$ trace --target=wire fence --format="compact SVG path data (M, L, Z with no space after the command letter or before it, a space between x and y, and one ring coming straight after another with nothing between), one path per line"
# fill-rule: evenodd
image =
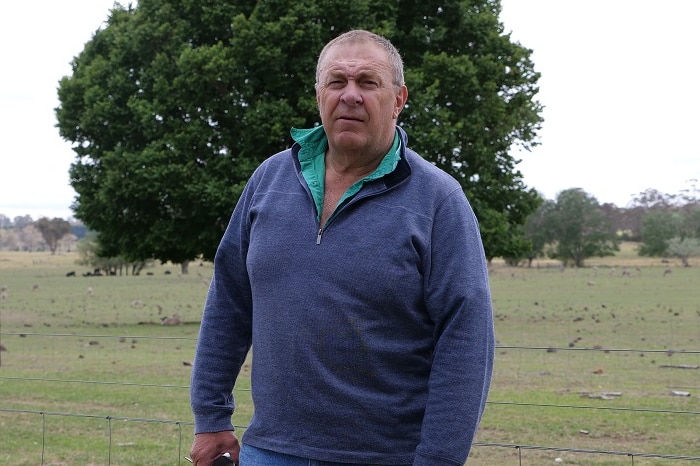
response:
M54 428L46 421L53 418L62 419L94 420L103 424L105 445L103 459L105 465L120 464L113 453L115 448L122 447L114 433L114 423L131 423L167 426L175 432L168 440L167 448L172 456L164 459L162 464L181 464L188 451L193 424L191 417L176 419L122 415L111 413L98 414L13 406L4 398L0 403L0 419L26 416L37 419L28 423L40 426L40 439L37 443L40 451L40 465L57 463L48 462L46 452L55 438L49 438ZM499 463L489 463L487 459L483 464L496 464L521 465L530 461L531 452L543 452L615 459L621 464L636 465L643 459L673 462L700 462L700 456L681 451L670 453L656 453L623 449L569 447L555 444L543 445L509 442L475 441L473 451L486 458L493 449L502 453ZM66 339L81 342L83 348L89 349L97 341L107 340L135 345L147 342L159 348L158 357L172 354L171 348L164 348L164 344L176 345L181 354L192 354L196 339L192 337L122 336L94 334L28 333L0 332L0 338L19 338L27 342L25 353L31 352L30 348L49 354L61 355L65 351L57 341ZM102 388L119 387L143 391L151 388L168 392L179 392L176 398L182 399L187 397L188 384L148 380L118 380L101 377L93 379L85 377L73 377L69 370L65 377L46 376L24 373L8 374L0 364L0 384L17 384L24 387L28 384L57 384L61 386L98 387ZM488 400L487 412L504 407L528 411L524 416L535 417L542 410L563 410L592 412L601 411L624 413L635 416L656 415L683 417L691 417L690 425L700 426L700 411L693 409L661 408L638 406L616 406L585 403L579 404ZM647 349L596 348L562 348L500 345L496 350L501 354L516 352L524 358L554 353L567 354L622 354L667 355L669 350ZM684 364L658 364L659 368L680 369L674 373L693 373L690 377L667 376L666 387L675 394L687 397L691 394L680 389L697 389L700 382L697 377L698 364L686 364L700 359L700 351L690 350L674 350L674 356L682 356ZM129 353L116 348L110 354L111 364L129 365L128 356L125 362L116 358ZM250 390L246 387L235 387L236 394L250 397ZM5 436L1 431L10 425L0 422L0 450ZM242 422L235 422L237 430L246 430L245 413ZM618 394L594 398L611 401ZM696 442L700 442L700 431L696 430ZM699 451L697 444L688 451ZM47 344L37 344L47 339L52 340ZM587 464L583 460L574 464ZM34 400L40 404L43 400Z

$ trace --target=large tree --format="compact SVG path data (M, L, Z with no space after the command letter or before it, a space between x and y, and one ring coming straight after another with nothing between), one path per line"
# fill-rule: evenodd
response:
M199 256L212 258L233 206L252 171L264 157L290 146L289 128L320 124L313 87L316 56L326 41L350 28L368 28L390 38L404 54L410 100L399 121L408 131L412 147L460 181L479 217L488 258L514 254L523 247L520 226L540 202L535 190L526 188L509 149L520 144L526 148L536 143L541 107L535 100L538 76L530 59L531 51L511 41L499 22L500 2L496 0L443 1L309 1L140 0L136 8L116 6L104 28L100 29L73 62L72 75L61 80L59 87L58 127L62 136L72 143L77 157L70 169L71 183L77 193L74 212L87 226L99 232L100 253L135 260L153 258L185 263Z
M593 257L601 257L613 255L619 249L617 237L611 230L609 222L595 197L578 188L570 188L559 193L556 200L546 206L543 226L547 232L548 242L551 246L549 253L550 257L558 259L565 265L572 265L576 267L582 267L586 259Z

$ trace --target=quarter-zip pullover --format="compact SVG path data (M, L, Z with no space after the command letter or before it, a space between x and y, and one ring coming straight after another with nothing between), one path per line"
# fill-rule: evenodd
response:
M230 392L249 349L253 345L251 382L255 411L242 442L261 448L324 461L425 466L463 465L485 406L491 377L494 352L493 320L486 264L476 219L458 182L407 148L406 134L397 127L402 140L400 158L394 171L362 184L360 190L340 207L325 228L319 245L317 209L298 160L299 144L266 160L251 177L235 209L216 255L214 274L206 302L192 377L191 396L196 432L230 431L234 400Z

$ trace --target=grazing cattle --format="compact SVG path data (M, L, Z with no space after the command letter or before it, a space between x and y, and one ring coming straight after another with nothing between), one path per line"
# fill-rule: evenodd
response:
M76 272L75 271L71 271L66 273L66 277L74 277L76 276Z

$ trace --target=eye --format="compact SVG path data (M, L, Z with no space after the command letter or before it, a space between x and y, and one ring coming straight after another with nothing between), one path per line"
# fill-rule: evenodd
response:
M373 89L379 87L379 81L375 79L371 78L365 78L367 79L362 79L360 83L362 87L369 89Z
M339 79L332 79L327 82L327 87L336 89L344 86L344 81Z

